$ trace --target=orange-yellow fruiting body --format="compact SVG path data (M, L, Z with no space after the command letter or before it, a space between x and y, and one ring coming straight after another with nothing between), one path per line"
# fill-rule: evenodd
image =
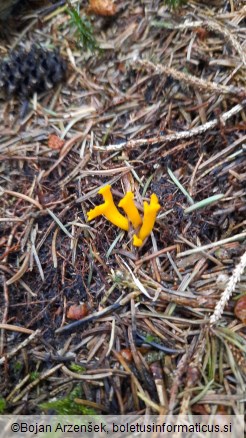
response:
M133 239L133 245L137 247L141 247L143 243L142 239L141 239L134 234Z
M140 229L138 236L136 235L133 236L133 245L138 247L142 246L143 242L150 234L154 226L157 214L161 207L155 194L152 194L150 200L150 204L148 204L145 200L144 205L144 212L143 223Z
M105 202L91 210L87 214L89 222L90 221L98 216L103 215L112 223L118 227L124 230L128 231L129 227L129 223L127 219L120 213L114 203L110 185L106 185L100 189L98 193L103 196Z
M142 219L133 200L134 196L132 192L127 192L126 194L119 203L118 206L122 208L126 214L129 220L132 224L135 229L137 229L142 223Z

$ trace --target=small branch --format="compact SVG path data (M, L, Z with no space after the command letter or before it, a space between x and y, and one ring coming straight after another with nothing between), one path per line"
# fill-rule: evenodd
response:
M206 92L214 92L220 94L231 94L238 95L244 97L246 96L246 92L245 88L232 86L228 86L222 85L199 78L190 74L184 73L171 67L159 64L155 65L155 64L147 60L137 60L138 64L148 69L154 70L155 74L162 74L166 76L170 76L176 80L186 84L197 88Z
M40 335L41 331L38 328L35 332L31 333L31 335L15 348L10 352L5 354L1 359L0 357L0 365L4 364L6 360L11 358L16 355L16 353L25 347L31 342L33 341L33 339ZM5 326L4 328L6 328Z
M211 315L210 320L210 324L214 324L219 321L220 318L223 312L226 305L235 289L237 284L240 280L241 276L243 273L246 266L246 251L241 258L239 263L235 268L226 288L222 294L220 299L216 306L213 314Z
M150 146L159 143L166 143L170 142L190 138L202 134L211 129L217 126L220 122L225 122L238 113L246 106L246 99L240 104L238 104L225 113L218 119L214 119L208 122L203 125L196 127L188 131L184 131L178 132L168 135L159 135L148 139L144 138L135 140L131 140L123 142L119 144L114 144L106 146L94 146L94 150L102 151L104 152L115 151L119 151L125 148L133 149L139 147L147 145Z
M243 239L246 237L246 232L243 233L239 234L238 234L228 238L220 240L220 241L213 242L209 244L202 246L195 247L194 249L189 250L182 252L178 254L177 255L178 258L186 256L200 252L205 251L208 249L218 247L228 243Z

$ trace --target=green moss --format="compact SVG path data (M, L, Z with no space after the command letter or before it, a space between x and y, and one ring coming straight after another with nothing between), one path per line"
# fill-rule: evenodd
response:
M0 398L0 414L3 414L5 410L6 406L6 402L4 398Z
M85 407L74 402L74 398L82 398L82 393L80 385L77 385L70 394L64 397L59 399L46 402L39 405L40 408L45 411L50 410L54 411L58 415L95 415L96 413L95 409Z
M71 363L69 367L71 370L72 371L78 373L84 373L86 369L86 368L77 364L73 363Z
M33 381L39 378L40 374L39 372L35 371L33 372L31 372L30 375L30 380Z
M187 0L164 0L164 4L168 6L172 9L175 9L187 3Z
M147 336L146 334L145 341L148 342L156 342L160 340L154 336L150 334L148 334Z
M23 367L23 364L21 362L17 361L14 363L14 372L17 373L21 371Z

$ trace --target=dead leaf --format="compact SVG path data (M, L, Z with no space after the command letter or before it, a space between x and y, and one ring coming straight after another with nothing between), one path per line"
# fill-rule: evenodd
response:
M246 295L245 295L238 299L238 300L235 306L234 311L235 314L237 318L241 320L245 325L246 323Z
M48 145L51 149L56 150L60 150L63 146L65 142L65 141L60 138L56 135L54 134L50 134L48 140Z
M205 29L201 27L197 27L199 28L195 29L195 31L197 34L199 39L203 41L204 40L208 37L208 31Z
M120 353L124 359L128 362L131 362L133 358L132 355L132 353L130 349L122 349L120 352Z
M79 320L86 316L88 313L88 309L86 303L81 303L83 304L77 305L75 304L69 307L67 314L67 318L74 320Z
M116 14L116 7L114 3L112 1L108 0L90 0L89 3L88 12L91 13L98 15L105 16L112 16Z

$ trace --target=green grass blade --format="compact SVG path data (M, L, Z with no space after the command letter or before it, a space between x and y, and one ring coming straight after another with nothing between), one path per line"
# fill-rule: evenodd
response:
M189 194L176 177L173 173L170 168L167 168L168 173L170 177L176 185L182 192L186 197L189 203L192 205L194 204L194 200L192 198Z
M190 213L194 211L199 209L204 208L216 201L217 201L223 198L224 196L224 194L218 194L207 198L192 205L184 210L184 213Z

